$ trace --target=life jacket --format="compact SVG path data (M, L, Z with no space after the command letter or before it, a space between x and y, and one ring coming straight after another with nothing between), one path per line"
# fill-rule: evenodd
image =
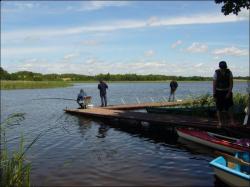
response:
M228 69L226 69L224 74L222 74L222 73L219 69L215 71L217 75L216 84L216 89L219 90L228 90L230 85L230 77L231 71Z

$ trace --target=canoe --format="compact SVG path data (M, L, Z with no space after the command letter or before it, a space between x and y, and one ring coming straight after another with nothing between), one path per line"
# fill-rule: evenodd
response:
M239 158L246 162L242 164L238 162L237 163L232 160L233 159L229 160L224 156L220 156L210 162L210 164L213 169L215 174L219 179L225 183L230 186L245 187L249 187L250 185L250 153L248 152L239 152L235 154L236 162Z
M174 107L146 107L146 111L149 113L159 113L174 114L191 115L197 115L202 116L215 117L216 113L216 108L213 106L194 107L180 106L176 106Z
M215 149L230 153L235 153L241 151L245 151L250 152L250 139L238 139L217 134L214 133L197 130L192 129L178 128L177 130L177 134L181 137L190 141L204 145Z

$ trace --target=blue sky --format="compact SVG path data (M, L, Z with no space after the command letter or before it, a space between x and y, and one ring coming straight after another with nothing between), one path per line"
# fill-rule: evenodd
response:
M1 66L9 72L23 71L24 70L42 73L72 73L92 75L103 73L122 74L126 73L149 74L157 74L185 76L212 76L220 61L225 60L235 76L249 76L249 10L242 10L238 16L233 15L225 16L221 13L221 6L210 1L81 1L1 1Z

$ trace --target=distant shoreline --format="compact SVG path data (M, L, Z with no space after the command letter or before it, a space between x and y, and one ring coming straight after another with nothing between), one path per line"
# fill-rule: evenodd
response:
M98 83L98 81L23 81L19 80L17 81L5 80L1 80L1 90L5 90L24 89L41 89L54 88L69 87L74 85L72 84L83 83ZM105 81L108 83L153 83L168 83L172 80L163 80L161 81L157 80L159 81ZM195 82L211 82L213 81L203 80L186 80L184 81L177 81L180 82ZM248 80L245 80L235 79L234 82L248 82Z

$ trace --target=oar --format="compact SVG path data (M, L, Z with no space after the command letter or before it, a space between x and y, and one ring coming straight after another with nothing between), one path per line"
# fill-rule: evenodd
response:
M226 158L226 160L233 162L237 164L248 166L250 166L250 163L243 160L239 158L237 158L228 154L217 151L215 151L216 156L217 155L224 156L222 157Z
M217 134L209 132L208 133L209 135L214 136L219 138L223 138L228 140L237 141L240 139L230 137Z

